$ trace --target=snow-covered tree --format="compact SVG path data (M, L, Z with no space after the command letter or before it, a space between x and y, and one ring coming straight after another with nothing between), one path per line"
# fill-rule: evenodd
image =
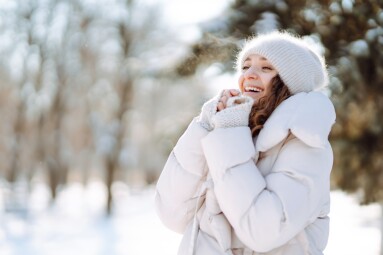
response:
M181 81L173 69L186 50L175 34L171 34L169 27L162 23L159 3L150 0L140 1L129 0L87 1L20 0L8 2L0 7L0 28L4 31L0 35L0 92L1 106L0 111L4 125L0 126L0 158L0 170L10 188L9 194L21 193L16 187L21 181L26 184L23 192L27 196L31 180L46 181L49 185L53 201L67 182L76 181L86 184L91 177L104 180L107 193L105 199L108 214L112 209L113 182L118 181L130 181L131 176L139 176L142 184L152 183L156 180L175 141L184 127L197 112L202 101L203 86L195 84L196 77ZM28 205L25 200L21 204ZM16 201L11 198L6 201Z

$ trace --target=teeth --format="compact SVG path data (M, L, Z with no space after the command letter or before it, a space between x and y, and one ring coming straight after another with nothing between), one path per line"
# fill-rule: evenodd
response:
M256 87L245 87L245 91L258 92L262 92L263 90Z

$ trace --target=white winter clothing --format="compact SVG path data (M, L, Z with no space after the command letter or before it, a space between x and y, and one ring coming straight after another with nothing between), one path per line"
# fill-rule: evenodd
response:
M329 178L333 161L332 150L327 138L335 119L335 111L329 98L320 92L303 92L292 96L280 104L274 111L257 137L253 139L249 127L243 126L224 128L217 128L209 132L193 120L172 151L157 184L156 203L157 212L164 224L173 230L184 234L178 254L195 254L200 255L221 254L285 255L322 254L327 243L329 228Z
M253 98L246 96L235 96L228 99L226 104L226 108L212 116L211 122L215 128L224 128L242 126L248 126L249 120L249 115L251 111L254 102Z
M217 113L217 107L220 99L222 95L223 91L221 91L218 95L212 98L203 104L200 115L196 117L196 121L204 128L208 131L210 131L214 129L214 124L213 126L212 120L213 116Z

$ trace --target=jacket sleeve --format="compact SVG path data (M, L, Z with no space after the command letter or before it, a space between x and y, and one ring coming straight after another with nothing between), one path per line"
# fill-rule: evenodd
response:
M324 148L313 148L296 138L289 140L282 148L270 174L263 177L254 162L255 150L252 141L250 129L246 127L235 127L237 128L217 129L211 132L202 142L207 162L214 181L214 188L219 205L240 239L244 243L255 251L260 252L267 252L286 243L301 231L318 216L320 209L328 198L329 192L329 179L333 158L330 144Z
M163 223L169 228L179 233L183 233L190 220L193 218L195 209L197 205L198 190L206 176L207 170L206 162L201 145L201 138L207 135L208 131L201 127L194 119L180 138L170 155L164 167L156 186L155 205L157 214Z

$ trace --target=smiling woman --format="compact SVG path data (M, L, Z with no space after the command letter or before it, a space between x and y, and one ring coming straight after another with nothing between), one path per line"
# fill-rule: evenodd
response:
M326 246L329 232L330 174L334 157L327 137L335 121L335 113L333 105L327 96L319 90L327 85L328 79L323 57L316 53L305 41L286 32L275 32L251 38L237 56L238 84L239 90L224 90L203 105L200 115L193 120L172 151L157 183L156 202L157 211L163 223L171 229L184 235L177 254L251 255L321 255Z

